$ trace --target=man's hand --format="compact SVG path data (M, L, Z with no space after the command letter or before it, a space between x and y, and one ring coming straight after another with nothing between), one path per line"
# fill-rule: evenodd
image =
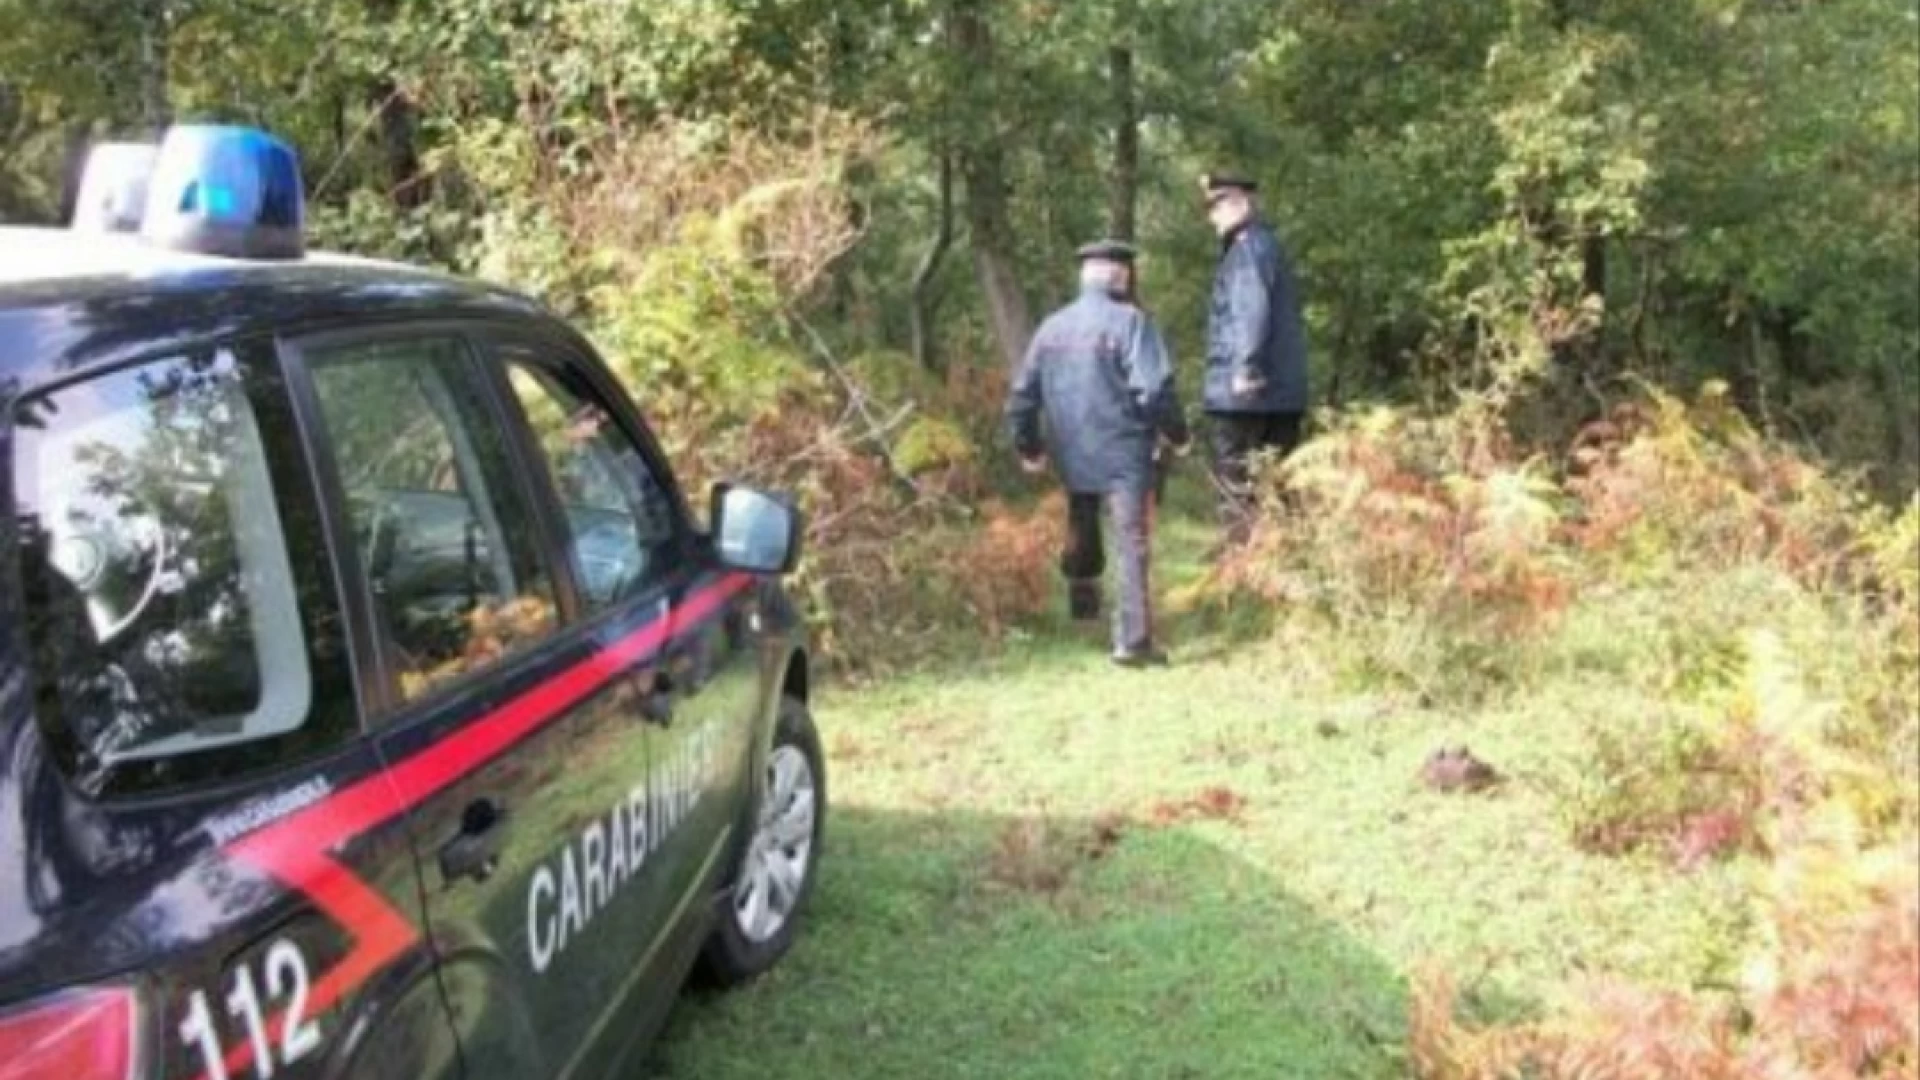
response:
M1230 392L1237 397L1250 397L1264 389L1266 382L1264 378L1248 372L1238 372L1233 375L1230 385Z
M1046 468L1046 461L1044 457L1036 456L1029 457L1023 455L1020 460L1021 468L1023 472L1029 475L1037 475L1043 473Z

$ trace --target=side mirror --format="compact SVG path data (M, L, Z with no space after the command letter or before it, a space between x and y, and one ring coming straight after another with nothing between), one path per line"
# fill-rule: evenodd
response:
M718 558L726 568L757 574L784 574L792 571L798 562L801 548L801 514L789 501L749 488L719 482L712 489L710 523Z

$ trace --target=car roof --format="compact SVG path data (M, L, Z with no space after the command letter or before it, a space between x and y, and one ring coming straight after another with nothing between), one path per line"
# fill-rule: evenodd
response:
M538 303L510 290L417 267L320 251L295 260L240 260L165 250L124 234L92 234L60 229L0 227L0 394L125 358L212 340L331 324L448 317L554 320Z

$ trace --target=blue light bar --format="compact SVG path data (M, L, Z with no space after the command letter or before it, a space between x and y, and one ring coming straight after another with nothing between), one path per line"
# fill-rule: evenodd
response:
M169 129L159 149L140 231L149 243L176 250L247 259L298 259L304 254L304 195L297 156L287 144L253 128L211 125L177 125Z
M76 231L94 233L133 233L140 229L159 147L148 143L110 142L98 145L90 152L82 175L71 227Z

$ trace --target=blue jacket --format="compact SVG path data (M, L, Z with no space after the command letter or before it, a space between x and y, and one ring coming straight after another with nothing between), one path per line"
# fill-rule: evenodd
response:
M1254 219L1224 241L1211 296L1203 403L1209 413L1263 413L1304 412L1308 405L1308 373L1305 335L1297 286L1289 261L1276 236L1262 220ZM1232 394L1233 375L1242 372L1265 384L1245 397Z
M1006 412L1016 449L1025 457L1038 456L1045 445L1050 451L1066 488L1074 494L1146 493L1152 486L1155 437L1162 435L1174 443L1186 443L1188 434L1165 344L1151 318L1135 306L1098 289L1086 289L1076 301L1049 316L1038 329L1012 384Z

